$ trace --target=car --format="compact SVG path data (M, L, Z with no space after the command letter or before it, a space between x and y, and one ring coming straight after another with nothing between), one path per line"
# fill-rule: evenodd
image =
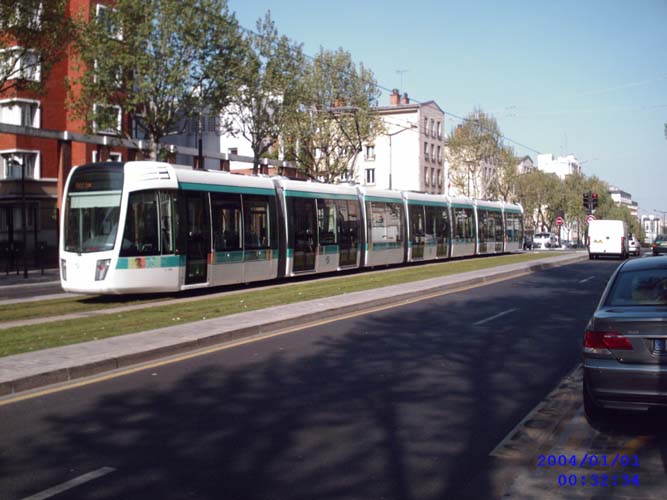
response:
M548 232L542 233L536 233L533 237L533 249L541 249L556 248L558 245L558 239L556 235Z
M639 242L636 237L632 234L630 234L628 238L629 252L630 255L640 256L640 246Z
M598 306L587 324L583 341L583 399L586 418L594 428L603 427L616 410L646 410L656 407L667 407L667 345L667 256L651 259L639 259L629 260L620 265L610 279L602 295Z
M533 239L530 235L526 235L524 236L523 245L523 249L526 250L532 250L533 248Z
M652 245L652 252L654 256L661 254L667 253L667 235L658 235L654 241Z

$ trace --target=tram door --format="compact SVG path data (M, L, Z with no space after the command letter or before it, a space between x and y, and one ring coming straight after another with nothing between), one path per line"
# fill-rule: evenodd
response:
M185 284L190 284L203 283L207 281L207 272L208 256L210 249L209 233L208 212L206 200L206 193L200 192L188 192L186 195L186 212L187 234L186 259L186 267Z
M292 215L294 222L291 229L293 232L293 272L311 271L315 269L315 260L317 243L316 238L317 225L315 200L306 198L292 198Z
M410 231L412 250L412 259L422 259L424 256L425 230L424 207L420 205L410 205L409 208L410 223L411 221Z
M356 201L340 200L336 200L337 215L336 219L337 223L338 239L340 251L340 256L339 265L342 267L357 265L357 257L359 238L359 216L358 205Z

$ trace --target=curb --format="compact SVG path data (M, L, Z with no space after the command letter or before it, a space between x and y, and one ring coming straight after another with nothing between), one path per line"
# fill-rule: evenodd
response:
M211 326L211 333L201 333L205 328L197 328L198 332L177 335L179 328L191 327L192 323L67 346L38 351L49 354L49 359L61 359L66 366L49 368L34 359L36 353L25 353L0 359L0 377L3 370L10 373L4 380L0 379L0 397L9 396L54 384L63 383L186 353L190 353L241 339L261 336L297 326L305 327L311 323L359 313L388 305L414 302L474 285L481 286L492 282L505 280L543 270L588 260L587 254L577 254L546 262L514 264L454 275L440 278L392 286L309 301L201 321ZM308 304L317 306L315 312L303 312ZM143 339L150 339L153 345L140 345ZM118 351L126 351L119 354L108 353L114 348ZM262 318L256 318L261 311L265 313ZM16 361L12 367L9 361ZM27 373L20 374L20 369Z

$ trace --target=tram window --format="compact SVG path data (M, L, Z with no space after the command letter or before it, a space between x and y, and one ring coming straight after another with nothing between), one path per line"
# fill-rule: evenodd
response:
M386 218L387 242L401 242L403 238L402 237L403 232L402 227L403 224L402 219L402 206L398 203L386 203Z
M213 229L214 251L233 251L242 249L241 241L241 227L242 223L240 194L233 194L211 193L211 202Z
M425 239L427 243L435 243L436 239L438 235L437 223L439 218L444 210L438 207L432 206L426 206L425 209Z
M275 215L270 208L274 206L274 197L243 195L244 246L246 250L250 249L271 248L276 248L277 242L275 226Z
M368 222L371 243L382 243L386 242L385 211L385 204L380 202L367 202Z
M474 237L473 228L473 218L472 209L457 208L453 210L454 214L454 226L455 232L454 237L458 239L469 239Z
M421 238L424 237L425 233L424 206L420 205L409 205L409 212L411 223L411 238L413 243L422 242Z
M175 234L177 234L175 230L177 218L175 216L176 212L174 208L174 193L164 192L159 192L160 207L160 250L163 255L171 254L175 254Z
M326 199L317 199L317 214L319 238L319 245L323 246L328 245L333 245L337 244L336 219L336 206L334 200Z
M120 255L125 256L157 255L160 253L159 244L160 225L158 215L158 208L157 193L154 191L132 192L129 199L123 240Z

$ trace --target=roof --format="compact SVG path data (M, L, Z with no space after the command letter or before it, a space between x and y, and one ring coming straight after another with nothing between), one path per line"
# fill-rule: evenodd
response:
M619 272L640 271L654 269L667 269L667 256L653 256L637 259L629 260L625 262Z

